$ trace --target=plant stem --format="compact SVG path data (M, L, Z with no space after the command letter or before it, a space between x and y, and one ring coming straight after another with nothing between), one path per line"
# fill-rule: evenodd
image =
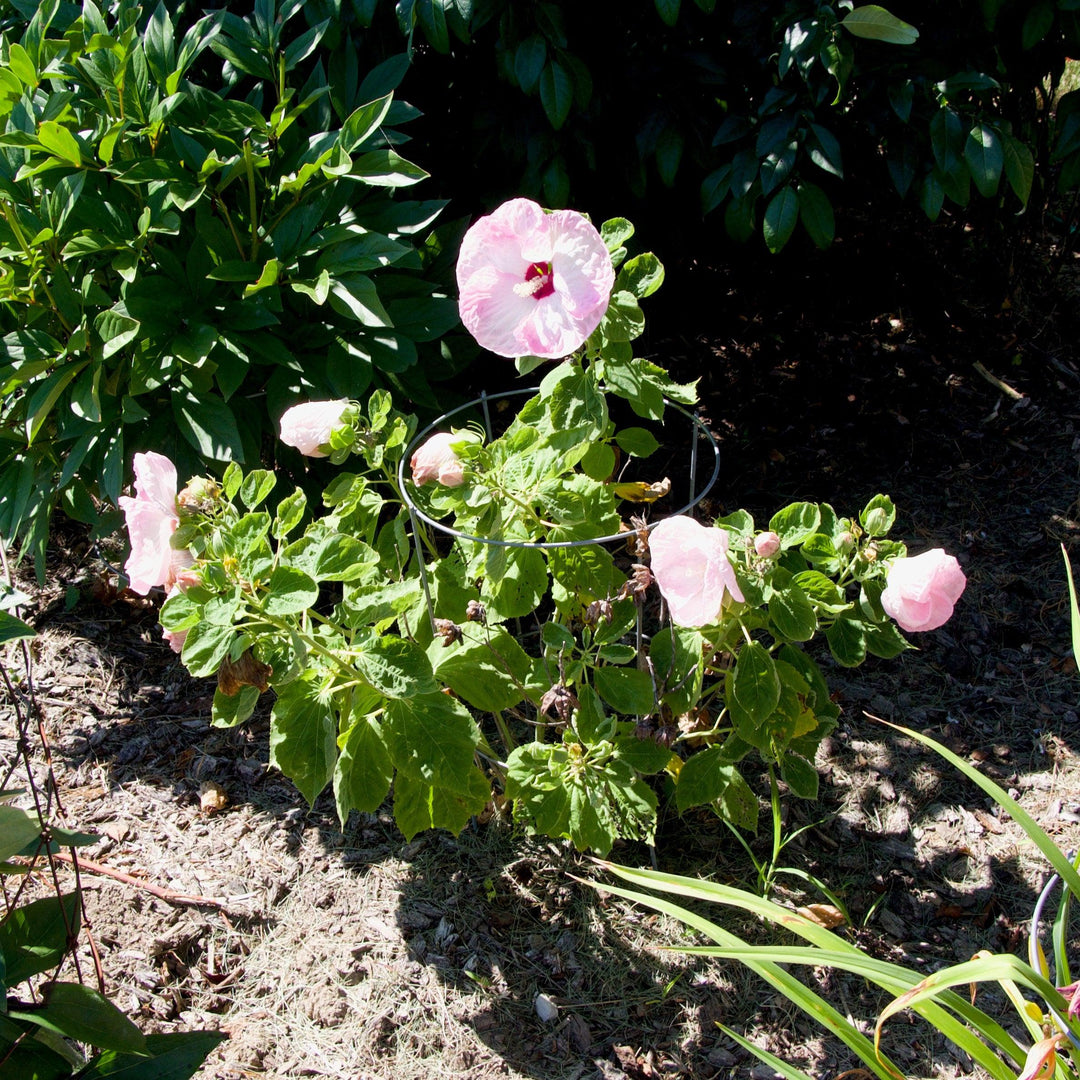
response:
M258 210L255 183L254 170L250 140L244 140L244 158L249 190L249 214L251 221L251 248L250 261L255 263L259 246L258 235Z
M766 895L770 890L783 844L782 839L782 825L779 788L772 763L768 763L768 772L770 785L772 820L773 827L772 850L764 891Z

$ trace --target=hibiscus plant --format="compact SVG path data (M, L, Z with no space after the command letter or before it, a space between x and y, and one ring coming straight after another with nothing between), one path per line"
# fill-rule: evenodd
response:
M778 511L761 530L744 510L704 525L665 500L668 480L625 482L623 468L649 469L674 409L694 404L695 390L633 352L644 323L639 302L662 284L663 267L652 253L627 257L633 226L619 218L595 228L584 216L515 199L474 224L463 240L457 273L463 322L485 349L516 360L521 372L556 361L498 433L477 422L422 432L379 390L363 406L345 399L294 406L280 418L281 437L305 453L354 467L335 476L316 509L299 488L271 504L275 474L230 464L220 481L200 478L175 496L176 472L159 454L136 458L137 493L124 503L133 545L128 571L133 588L169 587L161 625L193 676L217 676L212 721L226 727L250 718L262 693L272 688L271 758L311 803L331 785L339 816L378 808L393 788L395 818L407 837L431 826L459 830L498 795L532 828L605 854L618 836L652 840L660 789L667 785L679 810L708 804L734 826L755 829L759 804L751 782L764 771L775 801L780 785L807 799L818 791L813 752L838 717L824 678L806 645L820 631L837 663L856 666L869 654L890 658L909 646L900 630L932 629L948 618L965 582L956 560L940 551L907 560L904 544L887 538L896 516L889 498L878 495L854 518L825 505L801 501Z

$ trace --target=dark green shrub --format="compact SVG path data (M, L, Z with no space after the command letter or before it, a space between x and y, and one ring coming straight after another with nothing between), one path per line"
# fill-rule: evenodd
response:
M305 25L299 0L260 2L248 18L221 11L176 23L162 2L152 12L129 0L77 8L51 0L8 11L9 32L0 50L0 439L0 536L20 534L41 565L49 516L58 496L69 515L109 530L114 517L100 521L95 496L116 504L134 450L153 447L198 472L206 461L257 461L278 414L297 397L359 397L375 382L432 397L416 370L425 349L450 371L433 342L457 322L456 304L427 274L439 247L424 240L443 204L396 199L395 195L428 175L396 151L416 110L392 96L408 64L400 55L364 72L351 48L324 60L317 51L331 20Z
M396 4L396 15L431 42L408 81L410 96L439 122L430 129L435 163L451 150L474 161L467 190L491 203L511 193L528 193L551 205L627 205L627 189L660 217L687 213L699 194L702 213L722 215L728 233L739 240L758 234L774 252L783 247L800 221L813 243L827 247L834 233L834 206L873 207L876 216L906 198L935 220L944 206L966 207L974 200L1013 217L1034 196L1039 202L1080 180L1080 96L1068 95L1053 108L1067 56L1080 53L1080 9L1075 0L966 0L953 4L898 0L883 8L844 0L617 3L601 0L592 3L428 0ZM439 9L454 27L468 11L469 47L432 22ZM445 182L454 178L447 167L435 170Z

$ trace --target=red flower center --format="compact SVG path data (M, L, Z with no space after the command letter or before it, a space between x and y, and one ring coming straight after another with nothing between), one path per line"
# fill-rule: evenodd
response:
M542 263L532 263L526 271L525 282L531 285L530 294L534 299L538 300L551 295L554 291L552 268L550 261Z

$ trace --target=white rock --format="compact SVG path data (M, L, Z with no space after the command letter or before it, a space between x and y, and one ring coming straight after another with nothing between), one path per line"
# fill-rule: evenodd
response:
M545 994L538 994L535 999L534 1004L536 1013L540 1020L545 1023L550 1023L558 1016L558 1007Z

